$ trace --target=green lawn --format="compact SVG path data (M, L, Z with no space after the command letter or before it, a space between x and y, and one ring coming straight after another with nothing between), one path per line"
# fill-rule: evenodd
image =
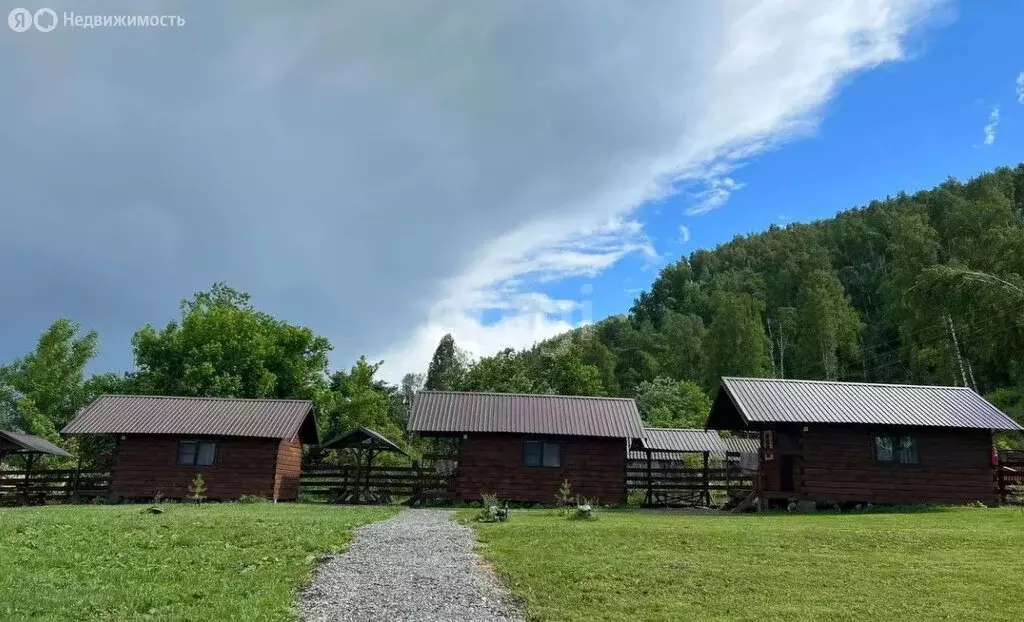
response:
M0 620L238 620L253 621L294 619L295 589L308 580L319 556L345 548L354 527L389 516L394 510L286 504L255 503L249 504L162 505L164 514L142 514L143 506L70 506L0 509Z
M900 514L858 514L695 516L606 511L592 522L570 521L550 511L513 511L509 524L476 524L482 552L525 602L530 620L987 620L1024 620L1024 517L1018 509L966 509Z

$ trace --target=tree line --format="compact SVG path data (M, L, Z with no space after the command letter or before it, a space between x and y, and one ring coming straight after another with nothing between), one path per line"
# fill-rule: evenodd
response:
M521 351L507 350L471 363L450 353L457 351L449 337L438 346L426 384L432 388L636 397L648 425L702 426L722 375L972 387L1024 424L1024 163L1014 168L1001 168L963 183L950 179L933 189L886 198L818 222L771 227L762 233L738 237L712 250L699 250L664 268L649 288L637 297L629 312L568 332Z
M648 426L698 427L704 424L721 375L970 386L1024 423L1024 165L1010 168L1001 168L963 183L951 179L930 190L895 196L814 223L773 226L761 233L739 237L712 250L699 250L666 267L627 311L519 350L509 349L473 361L448 334L440 342L425 374L407 374L397 386L376 378L381 363L361 358L348 369L330 370L330 341L305 327L288 324L253 307L249 295L221 283L182 302L178 317L161 328L146 325L132 336L133 369L129 372L86 375L86 364L97 355L98 335L60 318L43 333L34 351L0 367L0 429L22 430L77 449L86 441L61 439L58 432L81 408L103 393L264 398L306 398L315 401L322 436L363 424L401 442L414 454L419 447L403 435L413 395L421 389L634 397Z

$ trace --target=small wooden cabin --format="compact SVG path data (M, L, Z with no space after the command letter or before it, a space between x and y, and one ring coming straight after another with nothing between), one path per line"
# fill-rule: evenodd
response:
M633 399L542 395L422 391L414 399L407 430L425 437L451 438L457 446L456 499L470 501L480 500L482 494L496 494L501 500L553 504L562 482L568 479L575 494L597 503L616 504L626 501L626 460L628 442L643 435L641 420Z
M113 498L134 500L187 497L196 473L203 474L208 499L235 499L243 495L259 496L275 500L297 500L303 445L319 441L313 403L307 400L291 400L105 395L80 412L61 433L75 435L108 435L117 438L116 460L111 473L110 493Z
M760 466L757 484L762 499L769 501L803 500L824 503L868 503L889 504L998 502L993 469L992 430L1022 430L1018 424L970 389L957 387L896 385L742 378L723 378L707 426L720 430L757 431L760 436Z

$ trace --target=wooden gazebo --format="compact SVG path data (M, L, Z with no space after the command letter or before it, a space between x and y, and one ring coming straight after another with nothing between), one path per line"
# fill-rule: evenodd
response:
M70 453L41 437L8 431L0 431L0 461L12 455L23 455L27 457L27 469L31 469L31 464L39 455L52 455L62 457L71 457Z
M10 431L0 431L0 464L12 456L25 456L24 470L18 473L20 479L14 480L15 485L7 488L6 492L11 492L21 497L23 503L28 501L31 474L33 466L40 456L49 455L61 457L72 457L68 452L41 437ZM5 495L5 487L0 485L0 496ZM0 479L3 479L4 472L0 470Z
M382 453L389 452L407 455L398 445L377 432L365 427L359 427L348 430L321 444L323 450L351 450L354 454L356 473L354 478L332 494L333 500L340 503L376 503L381 501L371 489L370 478L374 459Z

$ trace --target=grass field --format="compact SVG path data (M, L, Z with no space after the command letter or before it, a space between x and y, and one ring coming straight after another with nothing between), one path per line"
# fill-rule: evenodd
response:
M482 552L525 603L530 620L961 620L1024 620L1024 517L1018 509L960 509L918 513L708 516L605 511L595 521L570 521L550 511L514 511L509 524L476 524Z
M62 506L38 508L0 509L0 620L239 620L254 621L294 619L294 589L307 580L320 555L345 548L354 527L389 516L393 510L286 504L255 503L251 504L162 505L164 514L142 514L143 506Z

